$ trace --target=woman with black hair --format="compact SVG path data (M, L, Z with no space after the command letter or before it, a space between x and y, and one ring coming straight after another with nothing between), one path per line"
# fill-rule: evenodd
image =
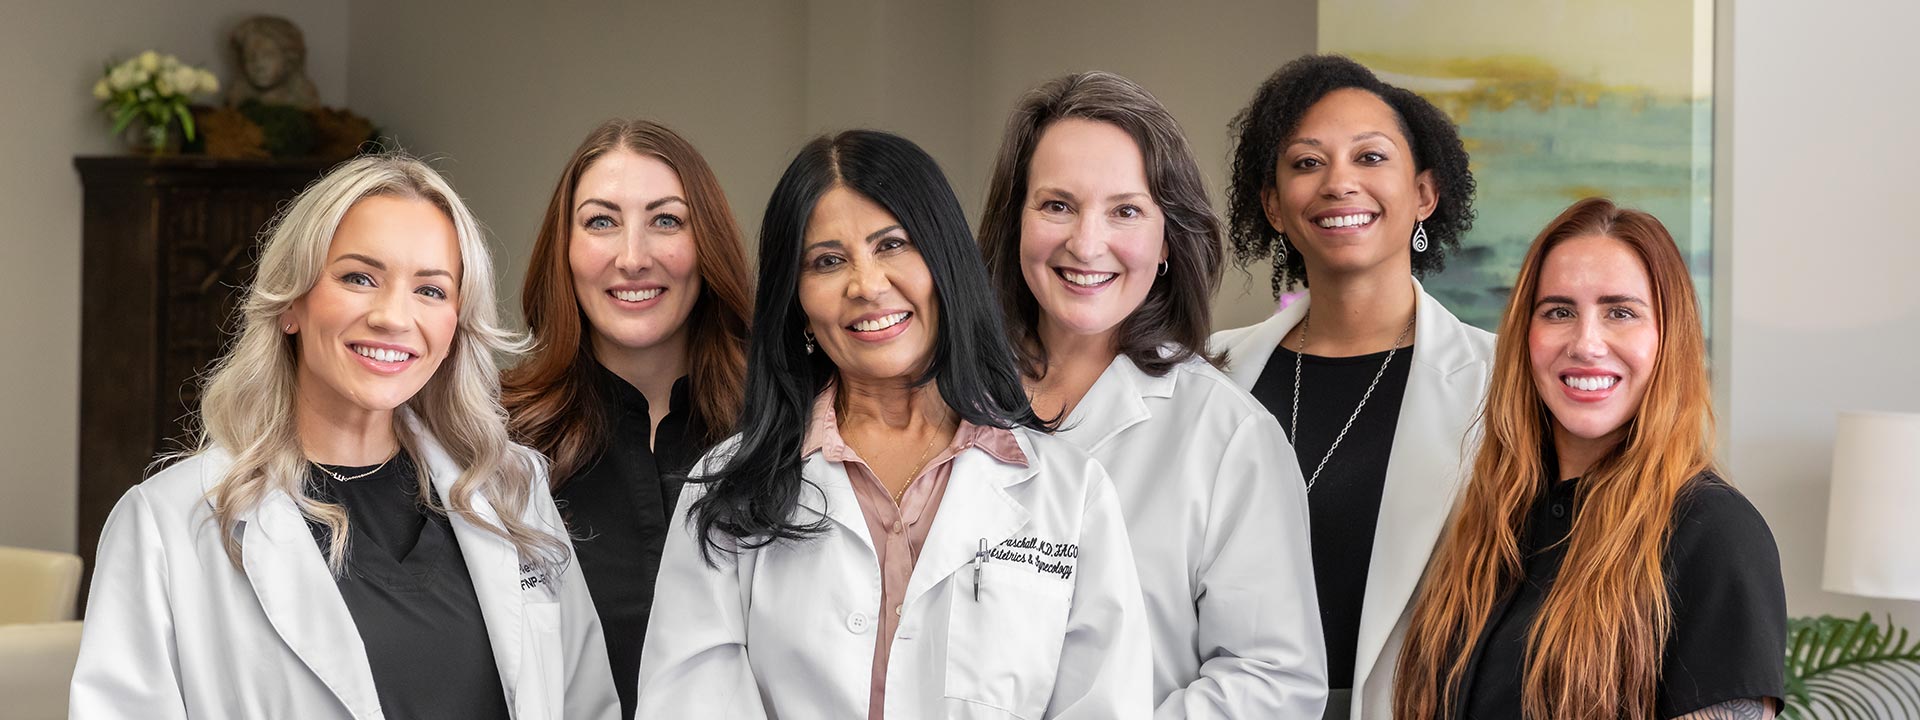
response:
M1088 455L1051 436L1029 407L978 253L954 195L934 161L908 140L876 131L851 131L806 145L780 180L766 210L741 433L699 462L682 497L664 555L640 673L639 717L1147 717L1150 713L1150 651L1140 591L1117 499L1104 471Z
M1297 281L1311 292L1261 324L1215 334L1210 347L1228 354L1228 375L1270 409L1287 429L1308 491L1314 575L1329 663L1330 696L1325 717L1390 718L1393 673L1406 614L1452 504L1492 365L1493 335L1460 322L1411 277L1438 270L1471 222L1474 184L1457 130L1445 114L1414 93L1382 82L1364 67L1342 56L1318 55L1295 59L1270 77L1234 121L1236 138L1229 195L1230 235L1238 262L1272 261L1275 297Z
M1326 694L1326 662L1313 594L1304 485L1282 429L1271 413L1216 369L1205 352L1211 301L1224 265L1220 229L1186 140L1170 112L1144 88L1112 72L1086 72L1055 78L1024 95L1009 118L983 217L980 239L1038 414L1063 418L1058 436L1092 453L1111 474L1130 528L1153 640L1156 718L1317 718Z

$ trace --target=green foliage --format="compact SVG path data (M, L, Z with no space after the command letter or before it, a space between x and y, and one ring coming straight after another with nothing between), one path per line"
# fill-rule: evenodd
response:
M1867 613L1854 620L1826 616L1794 619L1789 622L1789 642L1785 659L1786 703L1781 718L1920 718L1920 642L1910 638L1908 630L1894 626L1890 618L1884 631Z

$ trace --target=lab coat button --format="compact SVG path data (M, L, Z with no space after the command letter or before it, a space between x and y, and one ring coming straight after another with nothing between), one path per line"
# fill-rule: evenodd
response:
M892 532L896 534L902 533L904 529L903 521L897 520L893 523Z
M868 630L870 623L869 617L862 613L858 612L854 612L849 615L846 620L847 629L854 634L863 634Z

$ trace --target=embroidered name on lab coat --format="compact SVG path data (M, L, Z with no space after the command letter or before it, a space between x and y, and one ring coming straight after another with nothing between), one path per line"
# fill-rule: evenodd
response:
M522 563L520 567L521 576L520 585L523 592L538 589L542 590L549 596L554 595L554 590L551 585L548 573L542 571L538 571L532 563Z
M1035 572L1053 575L1062 580L1070 580L1077 565L1078 545L1071 543L1052 543L1030 536L1007 539L988 551L988 561L1021 563L1033 568Z

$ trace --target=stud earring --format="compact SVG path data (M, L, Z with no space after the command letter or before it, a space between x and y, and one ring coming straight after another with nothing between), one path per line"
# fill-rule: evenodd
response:
M287 323L283 328L285 333L290 334L295 333L295 325L291 323Z
M816 343L815 336L808 330L803 330L804 347L806 354L810 355L814 353L816 349Z
M1429 241L1427 233L1424 228L1424 220L1417 223L1416 230L1412 237L1412 248L1414 252L1425 252L1429 246Z

